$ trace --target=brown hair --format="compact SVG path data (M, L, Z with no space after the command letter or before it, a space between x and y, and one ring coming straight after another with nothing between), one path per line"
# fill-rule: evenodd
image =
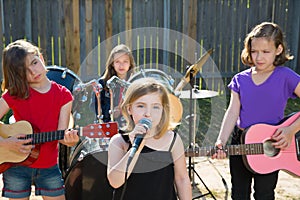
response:
M117 75L117 74L113 66L114 58L115 60L115 55L119 53L123 53L129 56L130 60L130 64L129 71L132 70L134 70L136 64L135 63L134 58L131 51L128 46L124 45L125 44L121 44L116 46L115 46L110 53L110 54L107 60L106 64L106 68L104 73L103 78L105 81L109 80L112 76ZM127 74L127 78L131 75Z
M26 70L27 72L26 65L26 58L28 54L33 54L38 56L41 54L39 48L31 43L24 40L17 40L11 43L3 50L2 59L3 80L2 85L2 90L8 90L9 94L18 98L25 99L29 96L29 85L27 79Z
M133 82L129 87L126 92L124 100L122 104L122 112L127 122L127 128L126 126L127 131L132 131L135 125L131 116L128 112L128 106L129 106L135 101L142 96L154 93L159 93L161 97L162 104L164 111L163 109L162 117L156 131L159 133L156 136L156 138L160 138L161 136L165 134L170 127L170 110L168 92L166 88L159 82L153 78L142 78Z
M283 64L287 61L292 59L294 57L289 55L287 51L287 47L282 30L281 29L277 24L269 22L264 22L260 24L254 27L254 28L247 36L244 41L244 49L242 50L241 57L242 63L248 66L253 66L254 64L251 55L251 43L253 38L259 38L263 37L270 41L271 40L273 40L276 48L278 48L280 44L281 45L283 49L281 53L282 54L277 55L273 63L275 67Z

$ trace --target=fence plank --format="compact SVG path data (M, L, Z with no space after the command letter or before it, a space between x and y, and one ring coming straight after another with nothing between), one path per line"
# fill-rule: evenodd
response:
M300 7L300 1L294 1L290 0L289 2L288 0L288 5L287 12L292 12L288 17L286 23L287 23L287 27L285 30L285 34L287 41L288 48L290 52L294 57L295 58L291 61L287 63L292 69L299 73L300 73L300 23L300 17L299 13Z
M65 40L66 36L65 21L65 10L64 8L65 4L61 3L60 4L60 0L57 1L59 2L58 9L59 20L58 24L59 28L58 29L59 32L58 33L59 37L57 46L58 44L59 53L58 51L59 56L58 60L58 64L62 66L66 66L67 61L66 60L66 45Z
M105 32L106 30L105 35L105 39L110 38L108 37L112 37L113 30L112 29L112 0L107 0L105 4ZM107 48L106 54L109 55L109 53L112 48L112 44L108 42L106 45L106 50Z

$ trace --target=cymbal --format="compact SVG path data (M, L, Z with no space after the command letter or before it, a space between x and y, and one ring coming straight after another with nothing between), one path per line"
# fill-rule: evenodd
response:
M218 95L218 92L209 90L203 90L193 89L192 92L192 99L196 99L207 98L213 97ZM179 92L179 98L185 99L189 99L190 97L190 90L184 90Z

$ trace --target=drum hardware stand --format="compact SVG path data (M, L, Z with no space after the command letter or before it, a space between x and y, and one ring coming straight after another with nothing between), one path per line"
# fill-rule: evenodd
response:
M98 115L96 116L97 120L96 119L97 123L103 123L102 118L103 118L101 110L100 93L103 89L103 86L100 84L99 84L97 80L93 79L92 80L86 83L84 83L82 82L75 87L74 88L74 92L84 92L84 96L83 94L81 101L84 102L88 101L87 100L87 96L88 92L86 90L87 87L92 86L93 92L94 92L97 99L97 109Z
M195 141L195 130L196 112L196 100L197 99L193 100L193 92L195 83L194 73L195 73L193 68L188 68L190 80L190 85L194 87L191 87L190 90L190 97L189 99L190 103L189 110L190 114L189 119L189 149L194 149L196 144ZM194 176L195 173L196 175L202 183L208 192L192 198L194 199L198 199L202 197L207 195L211 195L213 199L217 200L216 199L215 196L214 196L205 183L200 176L196 171L194 165L194 159L192 162L192 158L193 157L189 156L189 162L188 167L189 171L189 176L192 182L192 186L195 187Z
M113 95L114 91L117 87L118 85L121 89L122 86L125 90L126 89L129 87L130 83L126 82L128 81L123 80L116 76L112 76L107 82L107 86L109 89L110 94L111 98L110 100L111 108L110 110L111 120L114 121L114 117L113 115L114 111L113 98L114 100Z
M103 123L103 118L101 106L100 96L100 92L96 93L95 91L95 95L97 100L97 113L98 113L96 117L97 119L96 118L96 123L100 123L99 124Z

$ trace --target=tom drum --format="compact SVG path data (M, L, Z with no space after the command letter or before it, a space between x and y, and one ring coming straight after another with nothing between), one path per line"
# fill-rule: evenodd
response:
M65 180L66 198L68 200L111 200L113 193L113 189L110 185L107 178L107 152L105 147L109 140L100 142L92 139L85 139L76 147L70 159L71 165L67 172Z

